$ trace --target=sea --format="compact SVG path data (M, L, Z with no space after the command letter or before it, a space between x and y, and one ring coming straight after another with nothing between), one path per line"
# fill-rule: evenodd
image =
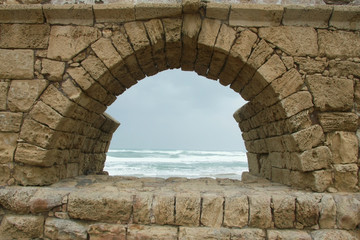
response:
M166 150L136 150L110 149L107 154L104 170L113 176L155 177L162 178L176 177L193 178L200 178L204 177L217 178L241 179L241 173L248 170L247 158L245 152L237 151L212 151Z

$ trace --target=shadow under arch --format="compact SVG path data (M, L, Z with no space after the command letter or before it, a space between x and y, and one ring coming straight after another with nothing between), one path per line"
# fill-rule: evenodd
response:
M236 112L234 116L242 131L248 153L248 162L251 173L278 182L294 186L309 187L316 191L324 191L331 183L331 173L319 165L303 166L301 154L310 150L314 152L322 151L321 146L324 140L323 131L319 125L311 121L310 114L313 106L311 93L304 87L304 80L294 67L284 62L275 47L259 37L256 31L244 28L236 29L218 20L201 17L199 14L185 14L180 18L169 18L130 22L110 27L88 27L56 26L51 31L62 31L74 37L73 44L84 44L84 41L76 42L75 35L86 36L88 44L68 56L65 51L52 54L53 59L68 60L63 82L49 84L24 121L20 134L22 141L18 144L15 155L15 162L26 164L16 164L14 176L17 183L23 185L47 185L64 178L85 174L101 172L112 134L120 124L104 113L107 106L114 102L116 97L145 77L150 76L167 69L180 68L186 71L193 71L210 79L219 79L219 83L232 89L240 94L248 103ZM50 38L49 52L59 35L53 33ZM29 149L37 150L36 156L25 155ZM325 182L321 185L317 184L320 178Z

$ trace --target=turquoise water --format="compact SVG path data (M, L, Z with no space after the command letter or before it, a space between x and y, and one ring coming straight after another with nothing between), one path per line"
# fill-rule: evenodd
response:
M162 178L175 177L198 178L203 177L240 179L243 171L248 171L248 167L246 153L238 151L197 151L175 150L120 150L112 149L108 152L104 170L109 172L110 175L132 176L139 177L158 177Z

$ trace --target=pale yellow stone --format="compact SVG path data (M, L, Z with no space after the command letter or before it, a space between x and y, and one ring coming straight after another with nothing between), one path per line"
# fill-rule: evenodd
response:
M313 240L325 240L323 239L330 240L355 240L359 238L354 234L354 235L349 231L337 229L323 229L321 230L312 231L311 234Z
M15 165L14 173L13 176L18 184L26 186L40 185L38 186L49 185L59 181L59 171L58 167L54 166L50 167L39 167L24 165Z
M169 224L173 224L175 220L174 217L174 209L175 197L172 195L155 195L153 201L153 207L154 220L156 224L160 225Z
M320 210L319 206L320 196L308 194L304 194L299 196L296 198L296 220L298 225L299 223L301 227L312 227L316 225L317 225L319 218Z
M0 163L3 164L8 163L13 161L14 151L15 151L18 137L18 133L6 133L2 132L1 134L0 132Z
M326 228L330 229L335 228L336 224L336 205L334 200L332 196L330 195L324 195L321 200L320 207L320 213L319 224L320 228Z
M134 197L133 212L133 222L136 224L150 224L151 220L151 208L153 195L151 194L144 193L144 194L139 193Z
M101 34L99 30L95 28L84 26L53 26L51 29L47 57L51 59L67 61L73 58L79 53L86 48L93 42L100 38Z
M305 151L301 153L292 153L291 156L291 167L292 169L306 172L306 171L310 171L329 168L327 167L329 166L331 159L331 152L328 147L323 146L319 146L310 150Z
M34 75L34 50L12 50L0 49L0 78L23 79L33 79Z
M351 163L356 163L358 160L358 140L355 134L356 133L348 132L335 132L333 133L329 133L327 136L326 142L330 149L332 154L332 162L337 164L342 163L340 164Z
M180 227L178 240L202 239L218 239L222 240L229 239L230 237L230 232L228 229L222 228L216 229L218 228L198 227Z
M152 226L134 225L130 225L127 231L126 239L130 240L145 239L159 239L178 240L177 235L178 231L176 227L168 226Z
M126 229L124 225L116 224L96 223L90 225L88 231L91 240L101 240L110 238L115 238L117 237L121 239L125 239L126 233Z
M141 3L137 3L135 6L135 14L136 20L150 19L154 18L175 17L180 16L182 12L182 5L178 3L151 3L143 2Z
M46 78L51 81L62 81L63 79L63 75L65 68L65 63L63 62L50 60L48 59L43 59L42 62L42 68L41 72L45 77Z
M19 132L23 116L23 114L22 113L4 112L0 112L0 131L5 132Z
M339 196L334 196L334 199L336 203L336 212L337 224L338 228L348 230L355 229L358 224L359 224L360 218L360 213L358 210L360 207L360 201L350 195L346 196L347 195L340 196L342 195L337 195Z
M334 112L330 113L320 113L318 117L320 123L324 131L324 132L341 131L346 131L353 132L357 130L358 123L358 117L356 114L348 112Z
M265 228L270 228L273 226L271 210L270 206L271 202L271 198L270 196L262 195L251 195L253 196L248 196L249 198L249 226L252 227L264 229Z
M295 230L269 230L268 233L268 239L271 240L277 240L281 239L292 240L299 240L297 239L306 240L312 240L310 234L305 231Z
M245 240L249 239L256 240L263 240L266 238L266 234L265 230L253 228L245 228L241 229L231 229L231 239L238 240Z
M210 227L219 227L222 225L223 217L223 207L224 199L222 196L210 195L204 195L202 199L202 211L201 218L200 220L202 225Z
M230 4L217 2L208 2L206 6L206 17L211 18L222 20L227 20L228 18L230 8Z
M312 126L307 128L299 131L290 135L284 136L285 143L288 150L291 152L301 150L299 151L309 150L314 147L318 145L325 140L324 137L324 133L320 125L314 125Z
M109 5L105 4L97 4L93 5L94 12L95 16L95 20L97 23L116 22L118 23L135 20L135 9L133 4L122 3L120 4L113 4Z
M76 239L83 240L87 239L87 226L78 222L71 220L53 218L50 217L46 219L44 229L44 233L45 237L52 239L69 239L73 238Z
M298 64L300 69L308 74L323 73L328 64L325 59L317 60L317 59L301 57L295 57L294 60L296 64Z
M20 216L14 215L6 215L3 219L0 226L0 239L17 239L36 238L40 238L43 236L44 222L44 216L38 216L24 215Z
M292 5L290 6L285 6L284 14L283 17L282 22L286 27L286 25L295 26L302 26L309 27L324 28L328 27L328 23L332 12L332 6L305 6Z
M319 53L324 56L331 58L338 58L336 57L344 58L355 57L360 55L360 36L352 32L342 31L337 31L319 30L318 33Z
M247 196L236 196L232 197L226 197L225 199L224 220L224 226L233 227L241 227L239 228L246 226L248 223L248 213L249 209L248 200Z
M200 215L200 196L188 193L186 194L180 194L176 196L176 211L175 222L177 225L188 226L197 226L199 225Z
M358 6L353 6L349 7L345 6L334 6L334 9L331 18L329 22L330 26L332 26L338 29L353 30L359 30L360 28L360 7Z
M93 25L94 18L93 15L93 10L91 5L81 5L77 4L73 5L63 4L65 5L43 5L43 9L47 22L51 24L63 24L86 25L90 26Z
M350 191L348 192L357 191L358 189L358 175L357 175L359 168L356 164L334 164L334 182L335 188L336 188L340 191Z

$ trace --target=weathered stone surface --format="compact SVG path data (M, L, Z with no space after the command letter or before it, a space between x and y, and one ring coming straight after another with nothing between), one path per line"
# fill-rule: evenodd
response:
M137 3L135 6L135 14L136 20L138 20L149 19L154 18L175 17L180 16L182 12L182 8L181 4L175 3L152 3L152 4L145 2L140 2L142 3Z
M0 162L1 164L8 163L13 161L14 152L15 150L18 137L18 134L16 133L0 133Z
M305 194L301 195L296 198L296 223L298 228L311 227L317 225L319 218L320 209L319 208L320 197L315 195Z
M272 26L279 26L280 24L283 13L283 6L270 5L266 6L259 5L245 4L235 4L231 5L229 20L229 24L232 26L246 26L251 27Z
M65 63L63 62L50 60L48 59L43 59L42 62L42 69L41 73L49 80L54 81L62 81L63 79L63 75L65 68Z
M87 226L85 225L72 220L59 219L55 218L47 218L45 222L45 228L44 233L45 237L52 239L67 240L65 239L82 240L86 240L87 238Z
M64 122L64 118L58 113L53 109L41 101L38 101L34 106L30 112L29 115L30 113L31 118L35 120L48 126L53 129L57 129L59 125L60 125Z
M153 204L152 209L153 209L154 219L155 223L161 225L169 224L173 224L175 220L174 215L174 211L175 197L172 195L155 195L153 200Z
M112 5L103 4L99 4L93 5L93 10L95 15L95 19L97 23L115 22L120 23L128 21L131 21L135 20L135 9L133 4L123 3L119 4L115 4L117 5L111 4Z
M356 240L357 238L348 231L342 230L325 229L323 230L319 230L313 231L311 232L311 236L313 240Z
M309 57L305 58L306 57L295 57L294 60L296 64L298 64L300 69L308 74L323 73L328 64L326 61L326 59L314 59Z
M338 29L355 30L359 30L360 28L359 22L360 16L359 11L359 7L352 6L351 8L344 6L334 6L334 9L331 18L329 22L329 25L337 28Z
M206 17L211 18L222 20L227 20L229 15L230 5L225 3L217 2L208 2L206 6Z
M276 228L288 228L290 229L294 227L295 219L295 197L283 195L273 195L272 197L273 209L274 223Z
M333 8L328 6L305 6L291 5L285 7L284 13L282 21L283 25L298 26L313 27L320 28L324 28L328 27L328 24Z
M30 205L30 209L31 213L36 213L47 212L56 207L62 206L64 199L67 199L67 195L70 191L47 188L41 188L36 191L28 201Z
M0 22L3 23L42 23L44 22L44 18L43 14L42 7L41 5L30 5L11 4L7 5L3 5L0 9Z
M358 126L358 117L356 114L348 112L334 112L330 113L322 113L318 114L318 118L321 125L324 131L324 132L341 131L347 131L352 132L356 131L356 130Z
M165 52L168 65L169 68L179 68L180 66L181 54L181 50L182 46L181 39L182 19L177 19L167 18L162 20L162 21L164 28L165 38L166 42L165 46L166 50Z
M0 110L6 110L7 106L7 99L9 83L7 82L0 82Z
M197 50L197 39L201 26L201 18L199 14L186 14L183 18L182 32L182 36L183 48L182 46L183 53L182 51L181 68L184 70L194 70L194 64L196 60Z
M338 31L318 30L319 46L319 52L322 56L326 56L330 58L334 58L339 57L344 58L355 57L360 55L360 36L352 32Z
M233 196L235 197L226 197L225 201L224 218L224 226L233 227L239 227L241 228L248 225L248 215L249 207L248 200L247 196L238 196L240 197Z
M1 186L5 186L8 185L9 181L11 177L12 171L12 164L10 163L6 163L8 164L0 164L0 184Z
M271 204L271 198L270 196L262 195L254 195L252 196L248 196L249 200L249 226L263 229L270 228L273 226L271 210L270 206Z
M355 164L334 164L334 177L335 181L334 183L336 188L341 191L357 191L358 189L358 173L359 167Z
M291 167L292 169L306 172L307 171L312 171L322 169L326 169L328 166L331 160L331 152L328 147L322 146L320 146L315 148L305 151L301 153L292 153L291 156L291 163L292 161Z
M67 61L71 59L87 47L93 42L100 38L101 34L99 30L95 28L84 26L53 26L50 33L49 46L47 54L47 57L51 59Z
M287 149L291 152L296 151L301 151L308 150L318 145L325 140L324 138L324 134L322 128L318 125L314 125L310 127L299 131L290 135L284 136Z
M310 93L307 91L299 91L285 98L279 102L279 104L284 112L285 117L290 117L300 112L308 109L312 107L313 107L312 97ZM280 115L279 120L283 117Z
M281 26L283 27L261 28L259 30L259 36L272 43L279 48L285 52L293 56L317 56L318 52L317 43L317 35L316 31L312 28L308 27L297 27Z
M337 223L337 227L341 229L352 230L350 229L355 229L356 227L360 222L360 213L359 209L360 207L360 203L359 199L357 199L348 194L348 196L344 195L345 196L334 196L334 197L336 203Z
M266 234L264 230L258 229L244 228L246 229L232 229L231 232L231 239L236 240L245 240L249 239L258 240L262 240L266 239Z
M59 175L59 171L58 167L54 166L50 167L39 167L24 165L15 165L13 177L14 177L17 183L17 184L27 186L41 185L39 186L48 185L56 182L60 179Z
M191 194L180 194L176 196L176 211L175 222L177 225L190 226L197 226L199 225L200 215L200 207L201 209L200 202L200 196L198 196Z
M5 215L1 222L0 229L0 239L19 239L40 238L43 236L43 232L44 216L35 216L25 215L21 216L13 215Z
M351 76L360 77L360 63L356 62L346 61L340 61L333 60L329 61L329 75L332 76L342 76L352 78Z
M223 210L224 199L222 196L210 195L204 195L202 199L201 218L200 220L202 225L210 227L219 227L222 225L223 217Z
M31 50L12 50L0 49L0 78L24 79L32 79L34 76L34 52Z
M176 227L164 226L150 226L134 225L130 225L127 232L126 238L127 240L148 239L172 240L177 240L177 234L178 230Z
M312 240L311 236L306 231L294 230L268 230L267 232L268 234L268 238L266 239L273 240L278 240L282 239L291 240L299 240L297 239L306 240Z
M216 239L223 240L230 239L230 232L228 229L220 228L210 228L202 227L200 228L180 227L179 236L179 240L201 239Z
M22 113L4 112L0 112L0 131L5 132L19 132L23 116L23 114Z
M9 89L8 98L8 103L10 110L15 111L20 111L24 112L28 111L31 106L33 105L35 100L39 97L40 93L44 90L47 85L47 81L43 80L15 80L17 81L12 81Z
M43 5L43 9L47 22L51 24L63 24L86 25L90 26L93 25L94 18L93 14L93 10L91 5L78 5L80 4L70 5L67 4L63 5Z
M97 223L89 225L88 232L89 235L91 240L101 240L106 239L121 240L125 240L126 238L126 230L125 225L113 224L100 223Z
M332 196L330 195L324 195L321 200L320 205L320 213L319 224L320 228L325 229L330 229L335 228L336 224L336 205L334 200Z
M326 142L330 149L332 153L332 162L337 164L352 163L356 163L358 160L358 140L355 134L356 133L348 132L343 132L339 131L341 132L336 132L327 134L327 137Z
M347 111L351 109L353 104L353 100L354 90L353 81L345 78L333 78L323 77L320 75L312 75L306 77L306 81L312 94L314 98L315 107L319 108L321 112L322 111Z
M110 222L110 223L119 221L122 223L128 223L130 217L132 205L132 197L130 194L118 192L105 192L97 191L99 192L80 193L74 192L69 195L68 212L70 217L76 219L93 220L97 221Z
M143 224L150 224L151 220L151 214L152 198L153 198L152 194L148 194L144 193L146 194L138 194L134 197L133 208L133 223L138 224L142 223Z
M50 31L50 26L43 24L32 24L28 25L22 24L0 24L0 48L35 48L42 49L47 48L48 44L48 39Z
M30 212L30 200L37 190L37 189L32 187L28 187L26 188L22 188L4 189L4 190L0 192L0 202L3 208L19 214L26 214Z

